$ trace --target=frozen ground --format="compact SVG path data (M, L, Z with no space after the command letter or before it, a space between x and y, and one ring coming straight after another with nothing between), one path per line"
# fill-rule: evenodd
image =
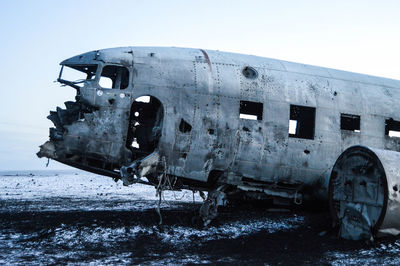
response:
M78 264L82 263L103 264L177 264L204 263L267 264L332 264L336 265L351 264L399 264L400 238L384 239L371 243L338 240L332 233L320 233L329 229L329 217L327 213L317 213L300 211L284 212L272 212L266 208L246 206L223 209L218 219L207 229L198 227L192 218L196 215L201 202L200 198L196 195L193 202L192 192L167 192L162 208L164 225L158 226L158 217L154 209L157 203L154 188L142 185L127 187L122 186L121 182L116 183L109 178L78 171L72 172L0 172L0 264Z

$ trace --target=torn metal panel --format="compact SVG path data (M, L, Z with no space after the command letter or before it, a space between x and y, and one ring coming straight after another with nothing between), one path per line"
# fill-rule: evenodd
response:
M124 166L120 168L121 178L124 185L127 186L138 182L141 183L141 177L146 177L150 178L162 170L156 168L161 166L159 165L160 159L158 152L155 152L142 159L138 160L134 160L134 162L128 166ZM164 171L166 169L161 169Z

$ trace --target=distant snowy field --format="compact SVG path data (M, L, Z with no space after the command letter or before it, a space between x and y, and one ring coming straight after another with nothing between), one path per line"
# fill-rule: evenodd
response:
M193 196L191 191L165 192L161 211L164 223L162 227L158 227L158 217L154 209L158 205L154 187L138 184L127 187L123 186L121 181L115 182L110 178L78 170L74 171L0 171L0 264L79 264L83 263L102 264L174 264L197 263L259 263L276 264L280 263L307 264L399 264L400 240L396 239L379 241L373 244L340 240L333 236L319 236L320 231L329 227L329 220L324 219L324 214L313 214L290 212L270 212L266 210L230 210L222 212L217 222L206 228L200 228L191 224L191 219L197 212L202 200L197 193Z
M156 193L155 188L151 186L140 184L136 184L129 186L123 186L121 181L116 182L111 178L77 170L75 171L48 171L24 171L20 172L10 171L4 171L0 172L0 199L38 199L60 197L74 197L95 199L108 200L153 200L157 199L155 195ZM193 196L190 191L176 192L166 191L164 194L165 200L193 201ZM195 200L202 199L197 195L195 195Z
M23 200L38 201L45 200L48 204L45 210L72 210L85 209L89 210L102 209L111 209L115 210L128 209L142 209L154 208L157 200L155 187L141 184L136 184L129 186L123 186L121 181L116 182L111 178L77 170L75 171L23 171L19 172L11 171L6 171L0 172L0 199L9 200ZM165 191L163 194L163 200L162 207L166 206L171 207L169 201L192 202L198 203L202 200L196 192L194 196L191 191ZM28 209L34 210L40 206L32 204L24 206ZM148 201L154 201L154 205L149 203ZM84 199L88 200L86 205Z

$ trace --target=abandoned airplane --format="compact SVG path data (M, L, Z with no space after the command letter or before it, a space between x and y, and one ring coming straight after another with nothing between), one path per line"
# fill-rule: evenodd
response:
M160 194L163 189L186 189L209 192L199 212L206 225L217 216L217 208L238 192L257 199L270 199L276 202L300 204L307 199L324 199L328 201L333 220L342 238L357 239L400 233L400 113L396 111L400 100L400 81L301 64L253 56L198 49L141 47L127 47L98 50L75 56L62 62L58 83L77 89L76 101L65 102L65 110L59 107L47 117L56 125L50 129L50 140L41 146L37 156L50 158L73 167L119 179L128 185L138 182L155 186ZM68 71L73 79L66 77Z

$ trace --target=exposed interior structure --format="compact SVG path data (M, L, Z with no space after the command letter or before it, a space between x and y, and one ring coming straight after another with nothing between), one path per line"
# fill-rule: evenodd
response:
M157 147L161 134L163 118L163 110L161 102L153 96L143 96L136 99L132 105L130 115L127 143L127 147L132 151L132 161L143 158L152 153Z
M65 109L58 107L56 111L50 111L50 114L47 118L52 121L55 127L50 128L50 140L55 141L63 139L63 134L65 130L65 126L70 125L75 121L84 120L84 114L93 112L96 108L80 101L80 90L85 82L93 82L96 77L97 65L62 65L58 80L58 81L64 85L71 86L77 90L75 102L71 101L65 102Z

